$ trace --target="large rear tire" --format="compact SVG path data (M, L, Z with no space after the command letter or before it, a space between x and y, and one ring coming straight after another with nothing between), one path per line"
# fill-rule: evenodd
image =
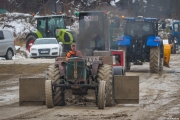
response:
M34 44L34 42L37 38L37 37L33 35L29 35L27 38L26 43L26 49L30 52L31 45L29 44Z
M106 95L105 91L106 81L103 80L99 82L99 86L98 95L98 109L104 109L105 108L106 100Z
M160 47L151 47L150 50L150 71L154 73L158 73L160 68Z
M61 82L60 79L60 71L58 67L59 66L57 66L53 64L54 65L51 65L47 68L46 73L46 80L52 80L52 84L55 83L59 84ZM57 87L55 93L53 95L53 100L54 106L62 106L66 105L65 98L65 94L63 88L59 87Z
M106 94L106 107L110 107L115 105L114 96L113 80L113 73L112 69L113 69L111 65L103 64L105 65L100 66L100 68L98 70L97 80L100 84L100 81L104 80L105 82L106 80L106 92L105 90Z
M127 56L127 47L120 47L117 49L122 50L123 50L125 54L125 71L130 70L131 66L131 63L127 61L126 54Z
M45 92L46 100L46 104L47 108L53 108L54 107L52 93L52 81L50 80L46 80L45 83Z

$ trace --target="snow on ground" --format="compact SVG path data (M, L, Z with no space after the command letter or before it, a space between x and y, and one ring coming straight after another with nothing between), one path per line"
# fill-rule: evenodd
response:
M36 28L36 23L34 19L30 14L18 13L4 13L6 14L1 14L0 17L0 29L8 29L13 31L17 36L20 35L30 32L30 30L32 31L36 29L35 26Z
M30 57L30 54L28 50L27 51L25 47L15 46L16 48L17 53L16 54L13 58L14 60L17 59L25 59Z
M23 47L19 46L15 46L16 50L16 55L14 55L12 59L14 60L19 59L26 59L30 57L30 54L28 50L27 50ZM0 57L0 60L5 60L5 58L4 57Z

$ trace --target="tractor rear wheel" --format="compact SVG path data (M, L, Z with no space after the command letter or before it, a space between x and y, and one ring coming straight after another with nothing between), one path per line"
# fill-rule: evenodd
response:
M150 50L150 71L154 73L158 73L160 68L160 47L151 47Z
M127 56L127 47L120 47L117 49L122 50L123 50L125 54L125 71L130 70L131 66L131 63L127 61L126 54Z
M105 91L106 81L103 80L99 82L99 86L98 95L98 108L100 109L104 109L105 108L106 100L106 95Z
M46 80L52 80L52 84L55 83L59 84L60 82L60 71L58 67L59 66L57 66L53 64L54 65L51 65L47 68L46 73ZM53 100L54 106L62 106L66 105L65 98L65 94L63 88L59 87L57 87L55 93L53 95Z
M112 65L109 65L105 64L99 67L101 68L98 69L98 73L97 80L100 84L100 81L104 80L105 82L106 80L106 92L105 90L106 94L106 107L110 107L115 105L114 96L113 76Z
M26 48L30 53L31 44L34 44L34 42L37 38L37 37L33 35L29 35L27 38L26 43Z
M52 81L50 80L46 80L45 83L45 92L46 100L46 104L47 108L53 108L54 107L52 93Z

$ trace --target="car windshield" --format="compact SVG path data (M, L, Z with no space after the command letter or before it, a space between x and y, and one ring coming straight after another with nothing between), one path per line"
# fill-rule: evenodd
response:
M37 44L35 45L40 44L57 44L57 40L55 39L37 39L34 44Z

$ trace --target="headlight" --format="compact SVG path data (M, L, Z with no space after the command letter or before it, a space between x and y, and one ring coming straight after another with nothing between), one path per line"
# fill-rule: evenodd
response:
M58 47L54 47L56 48L52 48L52 50L58 50Z
M31 51L37 51L37 49L35 48L31 48Z

